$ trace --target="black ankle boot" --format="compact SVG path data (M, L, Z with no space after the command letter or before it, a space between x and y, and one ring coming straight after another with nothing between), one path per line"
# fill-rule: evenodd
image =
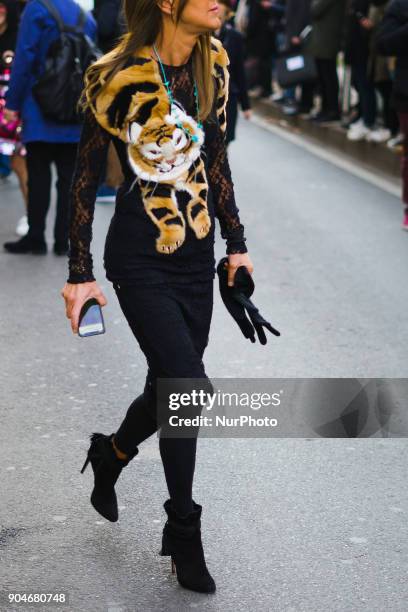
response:
M180 517L171 505L170 499L163 504L168 517L163 530L161 556L171 556L172 564L172 573L176 571L178 582L185 588L199 592L212 593L216 591L216 585L206 566L201 537L201 518L202 506L193 502L194 510L185 517Z
M28 254L43 255L47 253L47 243L43 240L38 240L31 238L28 234L16 241L3 243L4 249L10 253L17 254Z
M93 506L103 517L112 522L118 521L118 510L117 499L114 487L119 476L122 470L139 452L137 448L125 461L118 458L112 445L113 432L110 436L100 433L94 433L90 435L91 444L87 454L87 458L80 472L84 472L90 461L94 472L94 487L90 499Z

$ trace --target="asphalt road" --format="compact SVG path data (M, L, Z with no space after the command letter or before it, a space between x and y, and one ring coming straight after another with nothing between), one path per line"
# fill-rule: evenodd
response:
M203 505L203 540L209 567L217 583L216 595L202 595L183 590L170 573L170 559L158 556L167 492L155 435L141 445L139 455L123 473L117 487L121 517L115 525L104 520L90 507L91 469L80 475L91 431L113 432L145 380L145 359L127 326L102 268L101 251L113 206L97 205L93 248L97 277L110 302L104 311L108 333L104 336L85 340L72 336L59 292L67 276L67 262L50 254L46 257L0 255L1 301L0 315L1 453L0 581L2 592L1 611L65 609L74 612L204 611L349 612L403 612L407 609L408 537L407 443L405 439L200 439L193 497ZM408 330L406 323L408 235L399 229L402 213L399 199L255 125L243 125L230 156L242 220L246 225L249 250L255 267L256 306L283 333L279 340L271 336L266 347L245 341L216 294L212 332L204 360L210 377L406 377ZM22 208L14 180L0 186L0 242L11 239ZM67 592L70 601L65 607L6 604L7 592ZM217 258L224 254L223 243L217 242Z

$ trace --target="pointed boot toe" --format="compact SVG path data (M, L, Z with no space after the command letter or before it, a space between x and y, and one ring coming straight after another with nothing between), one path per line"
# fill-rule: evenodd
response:
M90 497L91 504L98 513L111 522L117 522L119 517L118 510L117 497L115 491L111 489L107 490L102 490L99 488L94 488Z

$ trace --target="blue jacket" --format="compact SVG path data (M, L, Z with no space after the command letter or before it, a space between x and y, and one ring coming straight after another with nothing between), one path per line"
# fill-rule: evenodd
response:
M80 125L59 124L44 117L31 93L32 87L37 77L44 68L47 51L51 43L58 38L59 32L56 22L39 0L29 0L23 13L18 36L9 89L6 95L7 108L20 112L23 122L22 139L24 143L35 141L62 143L75 143L79 141L81 129ZM75 25L79 15L79 5L73 0L52 0L64 22L70 25ZM96 35L96 25L92 16L88 13L84 32L95 41Z

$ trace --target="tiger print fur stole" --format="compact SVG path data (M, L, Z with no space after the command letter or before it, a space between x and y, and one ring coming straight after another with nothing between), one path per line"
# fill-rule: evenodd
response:
M157 228L156 249L161 254L172 254L185 242L187 222L198 240L207 236L211 226L211 219L207 207L208 184L204 164L201 155L201 148L204 142L204 131L177 101L171 113L167 92L161 77L159 64L150 56L149 48L145 47L134 57L132 65L119 71L98 96L91 107L97 121L106 130L126 143L129 163L135 175L141 191L145 211ZM226 132L226 106L228 97L229 74L228 69L229 61L227 53L219 40L211 37L212 73L216 81L216 111L221 131ZM179 190L188 194L185 217L179 209L176 195ZM190 136L177 126L178 121L189 130ZM99 83L103 83L103 72Z

